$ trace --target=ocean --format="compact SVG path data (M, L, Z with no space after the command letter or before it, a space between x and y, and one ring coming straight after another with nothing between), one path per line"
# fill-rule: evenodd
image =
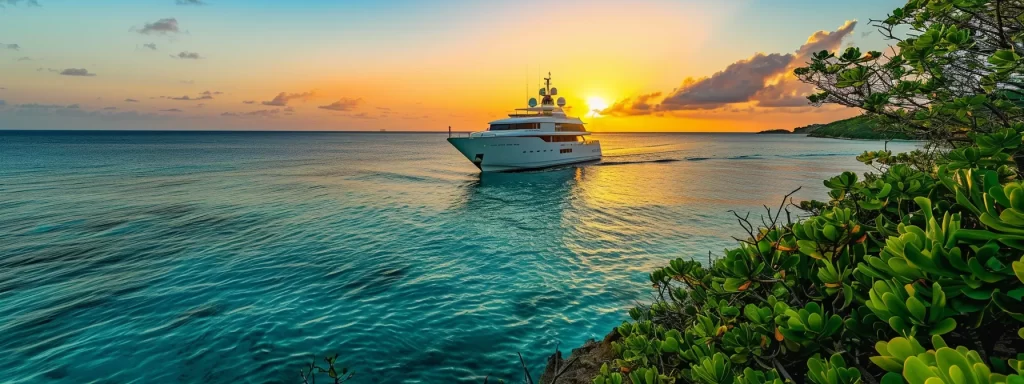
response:
M759 218L765 204L776 208L785 194L800 186L795 199L827 199L822 180L846 170L867 171L854 157L863 151L883 149L883 142L818 139L792 135L714 134L595 134L605 148L603 162L532 172L482 175L438 133L0 132L0 383L51 383L302 383L298 371L313 358L337 353L339 364L356 371L352 383L482 383L485 376L516 382L522 377L518 351L536 380L557 344L566 354L589 338L600 338L628 317L626 309L651 297L647 273L677 257L708 261L744 233L729 210ZM894 152L912 150L917 143L888 143Z

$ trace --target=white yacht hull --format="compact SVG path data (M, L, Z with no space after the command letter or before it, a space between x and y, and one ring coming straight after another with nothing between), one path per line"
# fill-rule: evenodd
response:
M483 172L499 172L525 170L550 167L575 163L599 160L602 155L600 142L595 140L583 142L547 142L538 137L524 137L506 136L504 137L470 137L448 138L450 143Z

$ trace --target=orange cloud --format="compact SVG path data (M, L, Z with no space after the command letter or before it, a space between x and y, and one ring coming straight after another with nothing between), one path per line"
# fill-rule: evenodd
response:
M711 76L698 79L688 78L681 85L657 104L650 103L650 99L659 96L660 92L620 100L599 113L612 116L631 116L657 114L668 112L692 110L711 110L733 105L754 103L757 107L785 108L808 105L806 96L814 91L813 86L799 82L792 73L793 69L804 64L814 52L825 50L833 51L839 49L844 38L854 31L857 21L848 21L834 31L816 31L793 53L783 54L775 53L769 54L757 53L749 58L737 61Z
M288 102L292 100L307 100L315 96L314 90L309 92L299 93L291 93L291 94L284 92L279 93L275 98L269 101L263 101L262 104L269 106L287 106Z

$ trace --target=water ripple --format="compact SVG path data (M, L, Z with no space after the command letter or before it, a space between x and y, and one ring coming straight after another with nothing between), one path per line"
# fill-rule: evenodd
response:
M738 233L726 210L755 211L802 184L801 197L825 197L821 179L860 166L851 156L882 143L743 135L599 135L608 155L607 161L538 172L481 175L437 134L229 133L0 133L0 273L0 376L7 382L297 382L296 370L313 355L335 353L358 373L356 382L481 382L484 376L517 380L519 351L536 376L557 342L566 349L603 334L624 319L624 310L647 292L646 273L671 257L704 259L732 243L730 236Z

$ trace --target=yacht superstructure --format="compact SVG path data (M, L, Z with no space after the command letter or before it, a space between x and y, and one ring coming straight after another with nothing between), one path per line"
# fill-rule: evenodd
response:
M483 172L527 170L590 161L599 160L602 155L600 142L589 138L590 133L579 118L568 116L564 111L565 99L561 97L556 100L552 97L558 95L558 89L550 87L551 79L550 72L539 92L541 99L539 107L536 98L529 99L528 108L517 109L506 118L490 122L488 130L470 133L467 137L448 137L449 142Z

